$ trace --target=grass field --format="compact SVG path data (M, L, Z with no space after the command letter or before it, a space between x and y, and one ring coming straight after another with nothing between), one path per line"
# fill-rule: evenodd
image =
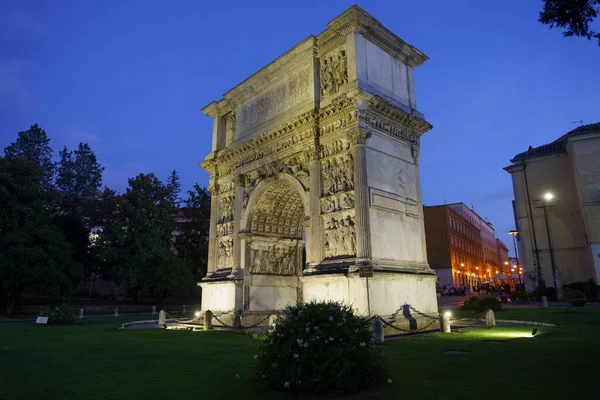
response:
M118 324L132 319L89 319L80 325L63 327L16 324L0 325L0 399L252 399L267 398L271 400L291 398L284 393L260 392L252 382L253 357L261 341L244 334L217 331L203 332L152 330L117 330ZM354 399L385 399L394 398L417 399L553 399L564 398L579 399L598 399L598 360L600 356L600 309L583 309L575 312L555 309L525 309L497 313L497 319L515 319L554 323L561 326L538 328L539 334L533 339L530 335L532 328L475 328L449 334L436 334L408 337L388 341L383 349L393 383L378 390L347 397ZM467 352L463 354L448 354L449 350Z

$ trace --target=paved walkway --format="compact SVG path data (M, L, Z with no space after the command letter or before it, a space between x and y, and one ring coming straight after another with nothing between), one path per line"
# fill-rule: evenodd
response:
M438 297L438 304L439 308L457 308L462 306L465 301L472 297L488 297L486 296L479 296L475 293L467 296L446 296ZM535 308L541 308L541 302L537 302L533 304L502 304L503 308L510 309ZM570 303L556 302L549 302L549 308L571 308L573 307ZM587 308L600 308L600 302L589 302L584 306Z

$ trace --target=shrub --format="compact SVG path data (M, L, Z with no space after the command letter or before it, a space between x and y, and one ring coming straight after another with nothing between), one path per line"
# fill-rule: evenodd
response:
M48 317L48 324L55 325L69 325L74 324L76 317L76 311L71 307L67 306L64 304L61 306L57 306L44 310L40 311L40 316Z
M588 299L587 298L584 293L580 290L574 289L567 289L566 288L565 293L566 296L569 301L585 301Z
M587 299L598 299L598 287L592 278L586 282L577 282L566 285L564 285L565 289L574 289L582 291Z
M369 319L355 315L351 307L335 302L311 302L284 309L276 320L273 328L267 334L257 359L256 379L260 386L297 393L321 393L329 391L354 392L372 387L385 381L383 358L372 340L371 323Z
M502 310L502 306L500 301L494 297L486 297L481 300L477 297L472 297L466 301L461 308L467 310L478 312L482 312L491 309L496 312Z
M517 304L526 303L530 302L533 298L533 295L525 292L526 291L515 291L511 293L511 302Z

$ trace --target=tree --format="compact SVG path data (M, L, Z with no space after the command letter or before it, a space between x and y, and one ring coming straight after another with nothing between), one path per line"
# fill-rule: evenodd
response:
M172 232L174 228L172 217L174 211L170 196L172 191L153 174L141 174L130 180L126 193L111 200L105 192L104 207L111 203L115 208L106 215L98 244L101 250L101 258L119 280L126 280L132 295L146 294L156 297L159 308L168 294L184 294L189 287L192 277L186 266L172 251Z
M205 188L201 188L198 184L194 184L194 191L188 191L188 198L184 200L184 206L181 211L183 213L184 221L179 228L179 235L176 240L176 249L181 258L187 263L196 282L200 281L206 274L207 270L209 229L210 225L210 209L211 197L209 192Z
M173 207L177 207L180 202L179 197L181 189L180 179L176 171L177 170L173 170L169 176L167 180L167 185L166 185L168 192L168 196L169 200Z
M550 26L550 28L558 27L567 29L562 36L569 37L575 36L584 37L590 40L593 38L597 40L600 46L600 34L590 29L589 24L594 21L600 11L600 0L544 0L544 7L539 16L539 22Z
M69 151L66 146L59 153L60 159L56 182L57 191L61 198L61 207L63 212L74 217L79 220L82 224L87 225L87 209L100 192L102 184L102 175L104 168L98 162L95 154L88 144L80 143L78 147L75 151Z
M43 172L40 178L42 186L45 190L49 190L53 181L55 165L52 159L53 152L49 144L50 140L44 130L39 127L37 123L31 126L29 130L19 132L17 140L4 149L6 158L18 158L32 163L40 168Z
M60 231L52 224L50 210L47 206L50 194L42 187L46 172L34 162L25 158L6 157L0 159L0 203L4 206L0 207L0 287L6 299L7 311L9 315L19 303L19 299L25 290L47 295L68 295L81 278L81 267L73 258L73 249Z

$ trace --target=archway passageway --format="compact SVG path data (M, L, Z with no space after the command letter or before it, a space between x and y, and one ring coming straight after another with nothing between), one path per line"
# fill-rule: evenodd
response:
M253 201L248 204L248 214L246 222L245 269L248 296L244 308L249 311L259 311L277 309L296 302L301 292L299 277L302 273L303 227L306 213L300 191L292 183L284 179L274 179L265 183L255 195Z

